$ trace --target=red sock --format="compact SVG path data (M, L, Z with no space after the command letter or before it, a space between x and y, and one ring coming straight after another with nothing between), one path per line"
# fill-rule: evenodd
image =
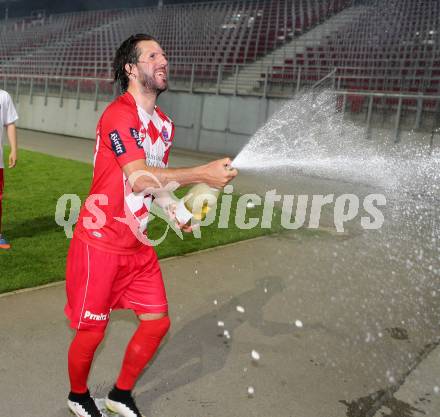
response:
M170 321L168 315L158 320L142 320L139 325L138 328L132 337L127 347L122 365L121 371L116 383L116 387L123 390L132 390L139 375L151 359L158 348L162 339L166 334L170 326Z
M104 331L78 330L70 346L68 354L68 369L71 388L71 391L79 394L87 392L87 381L94 354L104 336Z

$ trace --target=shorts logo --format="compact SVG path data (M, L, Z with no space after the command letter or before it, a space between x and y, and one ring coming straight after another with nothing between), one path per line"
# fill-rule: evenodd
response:
M143 148L142 139L139 134L138 130L137 130L134 128L130 128L130 133L131 135L135 140L139 148Z
M86 311L83 318L95 321L105 321L107 320L109 315L104 313L98 314L91 313L90 311L86 310Z
M126 149L119 134L117 130L115 130L109 133L109 137L111 141L112 148L116 155L118 157L125 153L126 153Z
M164 140L167 141L169 140L169 135L167 130L164 125L162 128L162 132L161 133Z

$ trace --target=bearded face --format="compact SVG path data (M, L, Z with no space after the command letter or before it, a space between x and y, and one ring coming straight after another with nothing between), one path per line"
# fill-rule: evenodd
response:
M138 83L146 90L155 94L158 95L168 88L168 61L166 55L158 43L154 41L142 41L137 46L140 53L136 64L137 76L136 78Z

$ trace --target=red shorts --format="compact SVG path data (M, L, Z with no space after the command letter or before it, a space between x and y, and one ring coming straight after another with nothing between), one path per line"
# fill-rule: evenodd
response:
M137 314L148 313L162 313L168 311L167 299L159 264L156 253L152 247L145 245L137 253L129 255L121 255L106 252L89 245L74 236L71 242L67 258L66 273L66 282L67 302L65 308L65 313L70 322L71 327L77 329L106 328L111 310L116 309L133 309Z

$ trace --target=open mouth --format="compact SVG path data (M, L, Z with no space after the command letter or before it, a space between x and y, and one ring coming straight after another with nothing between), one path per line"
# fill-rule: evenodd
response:
M155 72L155 75L165 81L167 80L167 74L165 70L159 70Z

